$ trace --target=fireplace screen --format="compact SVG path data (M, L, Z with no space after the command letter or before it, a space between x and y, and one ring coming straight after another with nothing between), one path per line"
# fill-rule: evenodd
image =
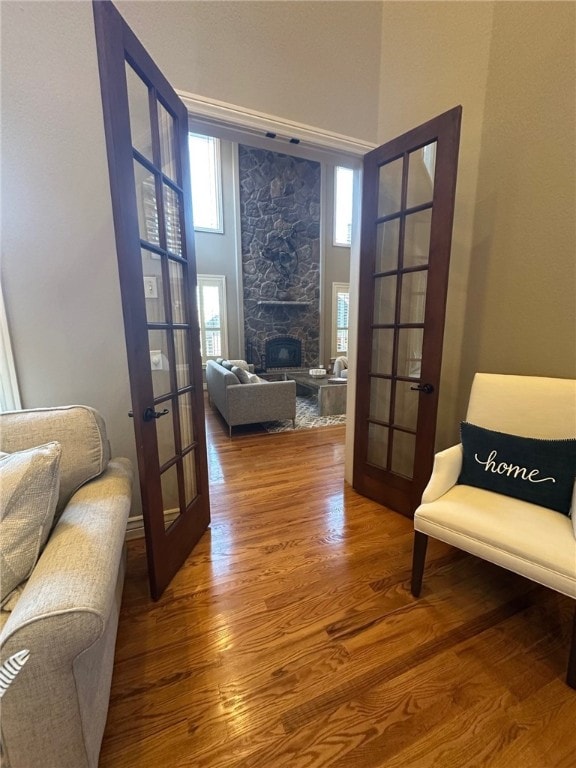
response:
M266 368L299 368L301 365L301 355L302 353L300 340L290 337L277 337L266 341L265 347L265 354Z

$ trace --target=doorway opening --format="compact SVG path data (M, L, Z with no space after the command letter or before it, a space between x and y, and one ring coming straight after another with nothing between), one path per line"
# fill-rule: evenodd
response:
M256 351L259 360L264 357L266 340L278 336L296 336L313 357L300 363L304 366L330 368L334 354L334 339L350 339L350 349L343 350L354 358L355 318L350 308L349 296L358 290L353 253L359 221L360 157L349 153L296 144L266 135L258 135L233 126L217 126L201 117L190 115L189 128L194 134L214 137L220 141L223 224L221 232L195 231L197 273L221 274L226 282L228 329L228 348L220 351L223 357L246 359ZM245 190L253 188L254 182L245 166L255 166L254 156L269 170L274 163L284 169L292 163L298 163L298 173L315 165L319 175L319 195L307 203L317 217L305 222L295 210L279 211L279 203L303 193L300 189L294 190L286 179L272 169L266 182L271 189L272 199L266 200L267 190L259 190L254 198L245 194ZM342 225L342 203L336 207L335 181L338 177L342 188L342 169L346 169L351 197L348 213L350 220ZM255 233L243 225L246 219L257 229L260 210L267 216L272 208L277 218L270 224L262 242L257 243ZM255 253L269 258L267 275L255 275ZM347 286L346 313L332 304L340 299L333 286ZM310 244L298 241L304 229L313 230L318 242ZM298 282L305 272L313 272L317 286L310 288L310 273L305 290ZM314 248L316 262L310 265L305 259ZM268 322L271 328L263 337L259 326ZM342 328L343 317L350 327ZM347 228L348 241L341 235ZM272 243L271 238L285 244Z

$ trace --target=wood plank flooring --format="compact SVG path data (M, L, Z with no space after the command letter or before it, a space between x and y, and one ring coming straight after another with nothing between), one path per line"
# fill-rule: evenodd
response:
M222 424L207 408L213 524L159 602L149 601L143 540L130 542L128 567L118 639L108 722L102 747L100 768L414 768L511 768L572 768L576 763L576 693L564 684L573 601L431 539L421 599L415 600L409 592L412 539L412 522L356 494L343 480L344 426L269 435L245 428L229 440Z

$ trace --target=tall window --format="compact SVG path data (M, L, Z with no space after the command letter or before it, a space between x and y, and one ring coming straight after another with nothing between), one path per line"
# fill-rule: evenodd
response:
M198 307L201 341L201 351L203 365L209 359L228 356L226 312L225 276L203 275L198 275L197 282Z
M349 302L349 284L339 283L332 283L332 357L347 355L348 349Z
M223 233L221 168L220 155L220 140L216 138L207 136L189 133L189 142L194 230Z
M351 243L352 216L353 210L353 169L344 167L337 166L335 169L334 180L334 218L333 245L350 247Z

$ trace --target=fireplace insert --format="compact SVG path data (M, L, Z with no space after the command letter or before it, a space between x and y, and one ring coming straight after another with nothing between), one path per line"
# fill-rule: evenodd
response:
M293 337L285 336L270 339L265 342L265 361L266 369L273 368L297 368L301 367L302 353L302 345L300 340Z

